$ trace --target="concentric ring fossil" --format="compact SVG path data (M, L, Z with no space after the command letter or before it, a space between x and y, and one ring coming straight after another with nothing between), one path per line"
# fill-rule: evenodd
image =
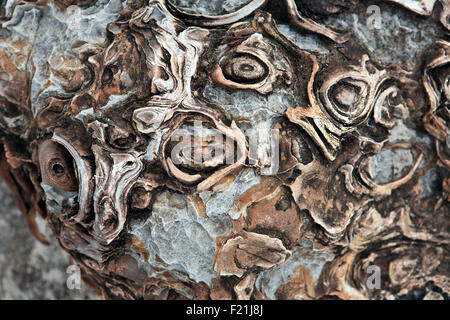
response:
M59 189L66 191L78 191L78 185L72 161L67 151L60 145L47 139L39 147L39 162L41 166L42 178L43 183L45 183Z
M224 177L236 171L244 164L247 157L247 143L243 134L234 122L228 127L219 120L214 118L205 120L210 122L211 129L205 133L207 122L202 122L202 117L200 117L197 124L202 128L197 132L195 132L195 120L189 118L189 116L181 115L180 120L175 113L174 117L178 125L171 126L170 133L165 136L162 142L160 154L163 156L162 164L170 176L188 185L197 184L197 190L200 192L210 188ZM179 169L175 164L179 164L189 171L195 171L190 174ZM174 138L175 133L178 137Z
M360 1L262 0L204 1L170 0L42 1L0 0L0 177L9 188L33 235L46 244L35 220L36 212L47 222L59 244L83 270L83 277L103 298L140 299L407 299L421 291L423 298L449 298L450 172L449 120L450 88L449 2L412 0ZM368 5L379 5L384 29L372 28L367 15Z

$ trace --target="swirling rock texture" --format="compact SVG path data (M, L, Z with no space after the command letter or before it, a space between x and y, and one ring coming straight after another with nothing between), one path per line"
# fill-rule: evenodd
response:
M82 278L104 298L143 299L448 299L450 291L450 205L450 110L450 2L446 0L327 1L297 0L234 0L212 1L180 0L0 0L0 175L13 196L32 233L45 244L47 238L40 230L35 218L44 219L60 245L82 269Z

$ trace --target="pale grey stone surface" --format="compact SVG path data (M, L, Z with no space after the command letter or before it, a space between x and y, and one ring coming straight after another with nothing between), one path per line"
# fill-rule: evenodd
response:
M184 195L168 191L164 191L156 196L151 215L144 223L130 223L130 232L140 239L150 254L149 263L156 267L160 267L157 261L156 256L163 260L167 269L177 271L188 274L191 279L211 285L212 279L217 276L212 268L216 237L228 234L232 229L231 219L225 214L214 216L207 219L200 216Z
M42 218L38 221L40 229L45 235L49 242L49 246L43 245L30 234L23 216L16 208L9 191L4 184L0 182L0 300L18 299L22 300L37 299L98 299L95 293L82 282L81 289L70 290L66 283L68 277L69 257L57 244Z
M200 14L207 15L221 15L233 12L249 3L252 0L214 0L210 1L200 0L172 0L172 4L173 3L183 10L190 13Z
M370 163L370 170L372 174L375 181L379 184L385 184L401 178L409 171L411 166L414 162L413 156L410 150L406 149L389 149L378 154L372 157Z
M330 52L323 43L316 36L309 34L302 34L298 32L291 26L287 24L278 24L278 30L285 36L290 40L293 41L296 45L305 50L321 53L319 54L326 54Z
M314 251L308 248L296 247L293 251L291 257L284 264L273 269L262 273L258 278L256 286L270 299L274 300L276 291L283 285L287 283L290 277L294 275L295 269L299 266L305 267L309 272L314 282L318 279L323 268L326 263L333 260L336 255L329 249L321 251Z
M417 23L417 17L412 13L400 7L380 3L376 5L379 9L379 19L375 16L378 12L372 11L368 8L374 3L361 3L359 11L334 15L328 17L320 22L326 25L335 27L336 30L343 31L348 31L353 30L355 35L359 41L363 43L375 57L384 63L397 63L407 69L411 69L417 65L421 58L420 53L426 46L443 37L437 23L433 21L424 19Z

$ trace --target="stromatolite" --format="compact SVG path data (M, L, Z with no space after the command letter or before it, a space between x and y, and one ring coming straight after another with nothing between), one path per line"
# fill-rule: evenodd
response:
M105 298L148 299L384 299L449 297L450 171L450 82L449 1L372 1L246 0L206 1L166 0L38 0L0 0L0 176L12 193L33 234L45 243L34 218L37 213L48 223L60 245L83 270L83 278Z

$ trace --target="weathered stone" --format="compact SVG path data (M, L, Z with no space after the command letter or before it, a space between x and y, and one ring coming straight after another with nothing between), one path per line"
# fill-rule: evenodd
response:
M373 5L359 1L263 0L52 0L38 1L0 0L0 178L4 181L33 235L45 245L52 236L82 270L83 280L94 286L103 298L140 299L399 299L404 298L449 299L450 172L449 122L450 86L449 0L385 0ZM5 275L0 297L63 297L63 293L48 294L22 293L3 257L12 254L0 249L0 272ZM18 217L9 215L0 221L6 248L14 253L23 250L11 245L9 223ZM65 281L61 273L52 269L47 278L54 274L58 283ZM381 272L372 284L371 270ZM54 235L43 229L44 221ZM57 253L43 252L50 259Z

